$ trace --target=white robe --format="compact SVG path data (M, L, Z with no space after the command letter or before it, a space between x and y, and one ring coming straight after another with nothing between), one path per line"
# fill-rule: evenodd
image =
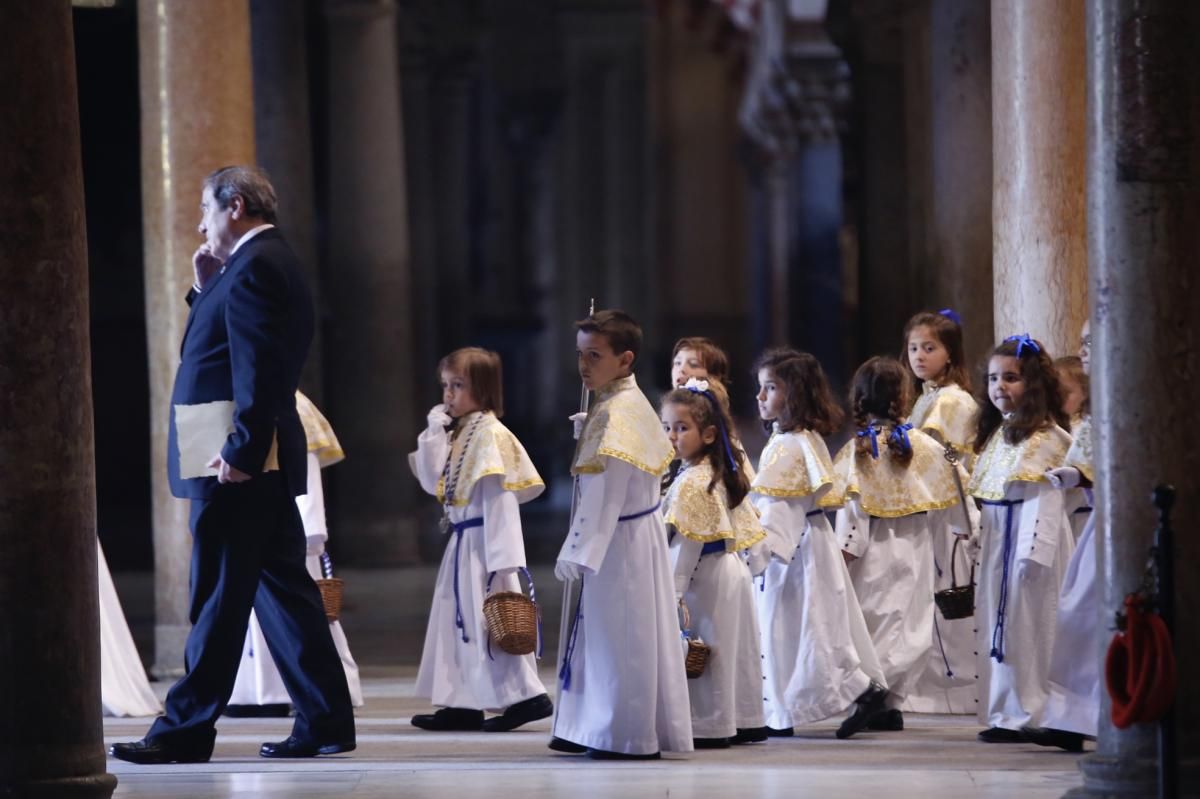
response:
M816 496L783 499L751 494L768 536L764 543L772 556L755 592L762 642L765 725L779 730L821 720L845 711L868 687L871 680L887 685L831 526L824 512L812 513Z
M660 479L621 460L605 456L603 472L579 475L580 497L574 521L558 558L581 565L584 573L574 645L570 650L570 687L560 686L553 735L577 744L604 751L644 755L664 751L691 751L693 737L682 640L680 634L665 526L661 510L622 523L617 517L641 513L660 504Z
M935 574L933 547L936 531L950 529L951 513L962 514L958 507L891 518L872 517L865 512L857 499L851 499L836 513L835 532L843 550L855 556L848 569L890 693L889 706L898 708L927 668L934 637L934 606Z
M252 609L250 616L241 662L229 703L239 705L287 704L292 701L269 651L260 625ZM307 493L296 498L307 540L306 567L314 580L322 578L320 555L324 552L328 534L319 459L315 451L307 454ZM353 706L363 706L363 700L359 670L349 648L347 638L339 620L330 623L330 632L343 665Z
M149 683L124 615L101 547L97 538L97 551L101 656L101 695L104 714L111 716L155 716L162 712L162 708Z
M977 635L979 698L978 719L988 726L1015 730L1036 723L1046 701L1050 661L1054 646L1056 613L1060 584L1074 548L1072 536L1063 503L1063 492L1043 482L1011 481L1006 487L1005 500L1024 500L1010 507L985 503L982 510L980 559L977 574L975 618ZM1007 595L1003 635L997 632L997 613L1007 570ZM1005 570L1006 515L1011 513L1009 562ZM994 639L1003 656L1003 662L991 657Z
M513 656L492 645L490 655L488 634L482 608L487 595L489 574L497 572L489 592L520 591L517 569L526 565L518 499L514 492L502 489L502 475L490 475L475 482L467 504L450 506L449 517L454 523L482 517L483 525L448 534L448 542L437 577L416 685L415 694L443 707L500 711L511 705L547 693L538 676L535 655ZM449 451L449 439L447 435L431 436L427 430L420 435L413 465L423 489L434 495ZM456 625L455 575L457 550L458 596L463 622L461 631Z
M761 728L765 723L762 696L762 661L759 649L760 638L750 572L742 558L733 552L701 554L704 544L677 534L671 539L670 552L675 578L675 593L684 599L690 615L691 632L712 648L705 670L700 677L688 680L693 734L696 738L725 738L734 736L738 729Z
M1094 515L1089 515L1075 551L1068 565L1059 596L1054 650L1049 669L1049 690L1039 726L1096 736L1101 708L1102 676L1100 672L1100 659L1107 633L1099 610L1102 600L1101 589L1098 581Z

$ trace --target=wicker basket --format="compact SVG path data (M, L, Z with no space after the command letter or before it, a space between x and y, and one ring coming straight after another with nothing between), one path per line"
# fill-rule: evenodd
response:
M329 577L316 580L322 599L327 620L332 623L338 620L341 611L344 585L342 578Z
M706 667L712 651L711 647L706 644L698 637L693 637L690 631L690 614L685 603L680 599L679 609L682 617L681 624L682 635L686 639L687 647L685 658L685 671L688 679L695 679L702 675Z
M527 570L521 568L530 584L530 597L518 592L501 592L489 595L483 605L483 612L489 635L499 648L510 655L526 655L536 652L539 636L539 609L534 598L534 590L532 580ZM489 590L494 573L489 577L488 586Z
M974 576L975 566L972 562L970 581L965 585L961 586L957 585L956 569L957 553L963 539L956 537L952 551L951 562L952 588L935 592L934 597L937 606L946 620L953 620L965 618L972 616L974 612Z

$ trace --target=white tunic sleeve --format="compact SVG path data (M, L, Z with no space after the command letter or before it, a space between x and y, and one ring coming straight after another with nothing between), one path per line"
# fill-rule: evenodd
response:
M431 431L427 429L418 436L418 448L416 452L409 455L409 464L423 489L428 493L436 496L438 483L441 478L450 449L450 435L443 429Z
M605 458L605 468L601 473L581 475L580 498L570 532L559 554L559 559L579 564L590 573L598 572L603 562L626 500L630 482L635 477L636 467L614 458Z
M835 514L835 535L840 548L854 557L862 557L865 552L870 541L869 527L870 523L870 517L862 508L857 498L850 498Z
M526 565L519 505L515 493L503 489L501 475L491 475L477 481L472 492L478 492L483 511L485 547L485 568L490 572L502 572L515 569Z
M692 576L698 565L703 545L676 532L671 539L670 552L674 576L675 594L677 600L683 597L689 586Z
M760 521L767 536L764 542L772 555L784 562L791 562L807 524L806 513L813 501L812 495L802 498L764 498L760 495L755 503L761 514Z
M1016 544L1016 559L1029 560L1051 568L1055 562L1057 549L1063 544L1064 535L1068 540L1071 536L1069 523L1064 505L1064 491L1052 487L1048 482L1024 483L1024 501L1020 508Z

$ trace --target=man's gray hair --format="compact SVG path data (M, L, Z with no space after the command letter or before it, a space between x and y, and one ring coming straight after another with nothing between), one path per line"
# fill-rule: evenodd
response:
M209 174L204 180L204 187L210 188L213 196L219 207L223 210L227 208L235 195L240 195L243 200L245 212L248 216L262 219L268 223L275 224L277 217L277 200L275 191L266 173L257 167L240 165L223 167Z

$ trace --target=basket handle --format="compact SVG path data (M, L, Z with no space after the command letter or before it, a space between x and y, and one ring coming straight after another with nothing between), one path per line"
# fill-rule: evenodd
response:
M530 572L526 566L519 566L518 571L524 575L529 585L529 597L535 611L537 628L537 644L535 654L537 661L542 658L543 650L542 617L540 607L537 601L534 583ZM496 575L495 571L489 573L485 594L490 594L493 581ZM491 651L491 636L489 631L487 643L487 648L489 659L494 660Z
M956 535L954 543L952 548L951 561L952 588L958 588L956 573L956 567L957 555L959 548L963 541L962 537ZM974 585L975 568L975 564L972 559L970 578L970 584Z

